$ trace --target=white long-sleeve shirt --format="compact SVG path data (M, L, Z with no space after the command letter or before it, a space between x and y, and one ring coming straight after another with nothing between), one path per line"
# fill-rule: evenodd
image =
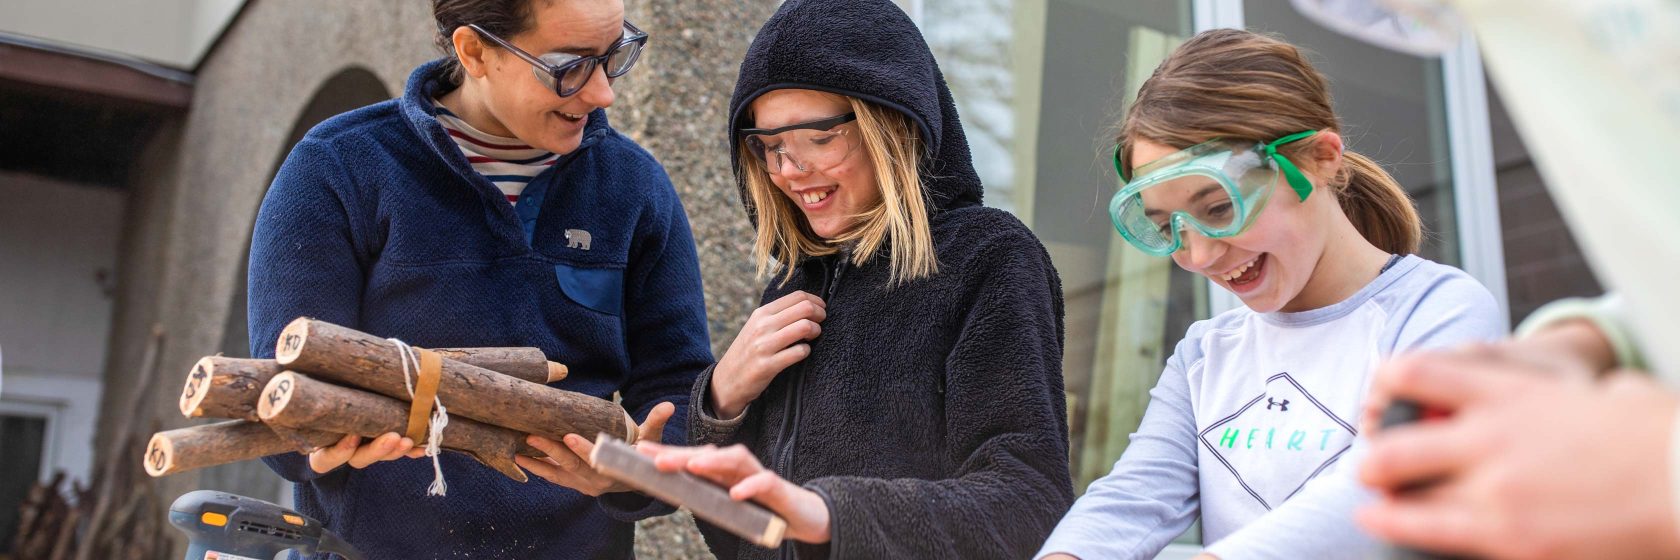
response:
M1353 525L1352 512L1369 494L1353 480L1353 468L1364 448L1356 425L1374 367L1395 352L1504 337L1497 302L1484 287L1458 269L1408 255L1345 301L1318 310L1257 314L1243 307L1194 324L1168 361L1137 432L1111 474L1094 482L1060 523L1038 555L1065 552L1086 560L1153 557L1200 514L1208 551L1226 560L1250 558L1366 558L1376 545Z

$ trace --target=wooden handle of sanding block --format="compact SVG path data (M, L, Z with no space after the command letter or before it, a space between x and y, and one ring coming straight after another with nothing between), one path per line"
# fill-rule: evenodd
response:
M786 521L758 504L733 500L725 489L686 472L669 473L658 470L651 459L642 455L631 446L615 438L603 434L598 436L589 460L595 470L646 494L671 504L689 509L695 516L762 547L775 548L781 544L786 530Z

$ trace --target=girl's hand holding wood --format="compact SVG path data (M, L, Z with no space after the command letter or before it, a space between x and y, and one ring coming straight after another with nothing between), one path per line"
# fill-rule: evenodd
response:
M646 441L637 443L638 451L654 459L656 467L665 472L685 471L728 488L730 497L738 501L753 500L788 521L786 537L812 544L828 543L831 538L830 516L827 504L819 494L790 482L762 466L749 450L740 444L720 449L711 445L696 447L668 446Z

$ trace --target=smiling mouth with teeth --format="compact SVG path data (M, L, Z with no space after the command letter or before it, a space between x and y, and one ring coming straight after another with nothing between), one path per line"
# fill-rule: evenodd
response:
M1265 256L1262 254L1230 271L1226 273L1215 275L1219 278L1228 283L1232 283L1241 278L1263 260Z
M815 204L822 201L832 194L833 189L826 189L822 190L815 190L795 194L806 204Z
M587 114L578 114L566 113L562 112L561 114L565 117L572 120L580 120L584 118Z

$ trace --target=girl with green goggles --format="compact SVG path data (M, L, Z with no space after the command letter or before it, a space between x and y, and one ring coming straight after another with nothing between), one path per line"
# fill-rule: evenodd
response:
M1167 257L1182 246L1181 230L1190 227L1210 238L1229 237L1243 232L1263 208L1275 188L1280 171L1300 200L1305 201L1312 190L1312 184L1288 158L1278 153L1278 146L1315 136L1318 131L1303 131L1268 142L1253 144L1228 140L1215 140L1196 145L1138 168L1136 177L1128 181L1120 146L1114 152L1114 166L1124 184L1110 201L1109 212L1113 224L1123 238L1137 248L1151 255Z
M1295 47L1271 37L1232 28L1204 32L1182 43L1141 86L1123 120L1115 162L1123 184L1109 205L1112 222L1124 240L1150 255L1116 254L1125 271L1138 259L1169 256L1177 267L1237 296L1243 305L1192 324L1164 361L1139 424L1108 426L1107 433L1132 433L1110 474L1091 482L1034 558L1038 560L1154 557L1198 519L1206 558L1362 558L1380 555L1379 545L1353 524L1354 512L1371 499L1352 474L1365 452L1358 423L1374 367L1394 354L1496 339L1503 334L1502 313L1487 290L1463 271L1416 256L1422 225L1404 187L1372 160L1345 148L1326 80ZM1121 321L1128 324L1170 294L1169 288L1118 276L1138 298L1120 297ZM1127 334L1114 337L1115 352L1135 352Z

